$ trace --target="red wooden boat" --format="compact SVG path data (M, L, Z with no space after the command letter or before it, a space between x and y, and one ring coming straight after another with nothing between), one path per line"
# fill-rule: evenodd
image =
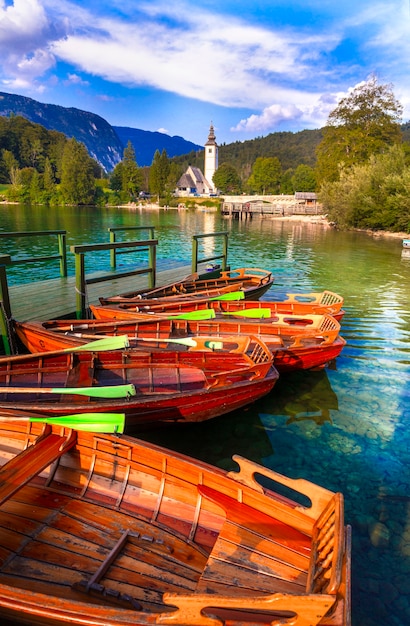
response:
M143 300L137 302L107 303L108 307L117 306L125 310L130 310L137 314L154 313L159 316L163 314L167 315L209 308L214 310L218 314L224 314L235 313L242 316L259 318L263 315L266 318L279 314L307 315L311 314L320 315L326 314L331 315L340 322L344 314L343 305L344 299L339 295L329 291L314 293L289 293L285 300L280 301L240 299L233 294L230 299L203 297L193 298L189 296L160 302Z
M156 624L188 626L295 624L317 626L350 626L351 529L344 524L343 496L302 479L293 480L236 455L234 471L226 471L144 441L122 435L76 431L51 424L25 423L3 418L0 429L0 612L3 622L42 626L152 626ZM287 499L277 492L278 485L292 493ZM299 505L296 495L301 494L311 505Z
M87 412L123 411L126 415L128 428L145 426L164 422L171 423L200 422L229 412L249 404L269 392L277 381L278 373L272 365L273 357L266 345L256 337L222 338L212 344L216 349L205 350L205 344L188 352L166 350L150 351L137 350L89 351L89 345L82 351L70 350L0 358L0 410L30 410L47 415L69 414ZM125 389L126 397L116 397Z
M183 280L161 287L130 292L100 299L101 304L142 302L155 300L158 304L167 302L182 298L186 299L214 297L232 291L241 291L245 299L251 299L258 300L272 285L274 280L271 272L257 268L241 268L233 270L220 272L220 276L213 278L199 279L196 275L190 276Z
M183 344L184 338L190 338L203 343L210 335L214 337L257 335L272 352L274 366L280 373L297 369L307 369L323 367L338 356L345 344L345 340L339 335L340 325L332 316L311 316L301 317L280 315L277 322L266 320L258 322L240 318L235 321L231 319L189 320L184 319L88 320L53 320L45 322L14 322L15 333L30 352L57 350L82 345L97 337L127 334L133 347L156 349L157 348L176 349L175 342L181 341L180 349L186 349ZM148 343L150 337L152 342Z

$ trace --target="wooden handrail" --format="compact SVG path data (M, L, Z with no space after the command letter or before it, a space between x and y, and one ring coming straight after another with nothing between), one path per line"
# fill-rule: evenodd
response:
M192 272L193 274L197 273L198 268L198 264L207 262L219 259L222 259L222 271L227 269L228 241L228 231L219 231L221 232L216 232L197 235L193 235L192 254ZM198 257L198 240L210 237L220 237L223 236L223 250L222 254L204 258L200 259Z
M85 254L89 252L95 252L107 250L128 249L134 250L139 249L149 250L149 255L148 266L144 268L115 274L116 278L135 275L148 274L149 288L155 287L156 273L156 248L159 240L153 240L133 241L110 243L88 244L71 246L70 250L75 256L76 304L76 313L78 320L86 316L86 289L88 284L93 284L112 279L112 275L90 278L86 279L85 264Z
M58 244L58 254L38 257L29 257L22 259L11 260L11 265L25 264L34 262L58 259L60 264L60 277L67 277L67 263L66 240L66 230L52 230L50 231L22 231L4 232L0 233L0 238L15 238L41 236L57 236Z
M116 243L116 232L133 231L148 231L148 235L149 239L153 240L155 227L153 226L128 226L126 227L109 227L108 231L110 234L110 243ZM115 248L110 251L110 265L112 269L116 269L116 260L117 252ZM123 250L121 254L132 252L132 250ZM151 249L149 247L148 251L150 255Z

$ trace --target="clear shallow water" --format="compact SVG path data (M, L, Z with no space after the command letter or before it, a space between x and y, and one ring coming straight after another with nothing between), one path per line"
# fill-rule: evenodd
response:
M180 429L171 428L142 434L145 438L226 468L233 468L232 455L238 453L286 475L306 478L333 490L341 490L345 496L346 521L353 526L352 577L353 626L408 626L410 622L410 340L410 260L402 257L401 240L371 237L361 233L341 233L316 225L255 219L247 222L230 221L213 212L149 211L145 213L125 210L67 209L60 212L35 209L33 214L21 207L0 208L0 228L5 231L55 229L67 229L69 245L108 241L108 226L155 225L155 236L159 239L158 256L160 266L169 259L190 265L193 234L229 230L229 262L231 267L250 266L273 270L276 283L264 298L277 300L287 292L332 290L344 296L346 313L342 323L342 334L348 342L340 357L325 370L283 376L271 394L251 407L205 423ZM58 276L58 265L54 263L28 272L17 267L9 281L18 283L31 277L42 278ZM1 241L3 253L27 255L15 243L15 249ZM99 259L103 266L109 260Z

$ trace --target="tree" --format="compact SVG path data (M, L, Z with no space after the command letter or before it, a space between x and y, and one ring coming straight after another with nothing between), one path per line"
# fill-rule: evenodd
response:
M213 180L215 187L223 193L230 194L240 193L242 188L241 179L237 171L234 166L228 163L222 163L215 172L213 176Z
M254 163L251 175L248 180L247 183L251 190L263 195L268 194L277 194L279 190L281 175L281 165L279 159L276 157L258 157Z
M314 169L307 165L298 165L291 179L294 191L309 192L315 192L317 184Z
M170 170L169 160L165 148L160 155L160 151L156 149L150 170L149 181L150 192L158 196L158 198L165 195L166 187Z
M142 180L142 176L136 160L135 151L131 141L127 141L129 142L124 150L121 170L122 184L122 191L126 193L131 202L135 200L141 188Z
M2 159L4 163L6 171L7 171L8 175L9 182L14 186L18 186L20 182L20 170L19 165L17 160L14 156L9 150L3 149L2 152Z
M95 180L93 175L94 169L93 163L84 145L73 138L66 142L64 149L62 161L60 190L66 203L74 205L85 204L91 204L93 200L95 192Z
M317 175L320 182L339 180L341 167L349 167L355 164L365 163L371 155L383 152L391 145L401 143L402 137L400 126L402 107L395 97L390 84L380 85L373 74L366 82L360 84L351 91L349 95L342 99L334 110L330 113L326 126L323 131L323 138L316 150L317 158Z
M350 228L360 228L381 229L393 231L408 231L410 227L410 167L406 164L405 151L402 146L395 145L388 149L386 153L371 156L367 163L355 165L350 168L342 170L339 181L324 183L320 193L320 199L329 217L341 227Z

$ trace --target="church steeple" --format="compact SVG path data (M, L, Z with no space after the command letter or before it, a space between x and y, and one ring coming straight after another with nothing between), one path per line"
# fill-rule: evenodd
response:
M218 145L217 145L214 131L214 127L211 121L211 123L208 136L208 140L205 145L205 154L204 171L204 175L210 186L215 193L216 189L212 179L215 172L218 168Z

